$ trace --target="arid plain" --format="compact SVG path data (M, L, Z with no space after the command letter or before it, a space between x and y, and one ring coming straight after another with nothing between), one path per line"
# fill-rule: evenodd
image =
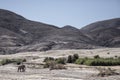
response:
M64 65L68 68L65 70L51 70L51 72L48 68L44 68L42 67L44 58L47 57L52 57L56 58L63 57L67 57L69 55L75 54L79 54L80 57L92 57L96 55L98 55L105 58L107 57L111 57L120 56L120 51L119 53L120 48L103 48L99 49L89 49L69 50L52 50L44 52L23 52L10 55L0 55L0 60L5 59L11 59L20 58L20 59L24 58L28 61L24 63L27 66L26 71L27 72L17 72L17 65L15 64L1 65L0 68L0 80L120 80L120 75L115 75L103 77L99 77L96 75L100 72L96 69L99 67L104 68L110 67L108 68L114 69L118 72L120 73L120 66L89 66L73 64L68 64Z

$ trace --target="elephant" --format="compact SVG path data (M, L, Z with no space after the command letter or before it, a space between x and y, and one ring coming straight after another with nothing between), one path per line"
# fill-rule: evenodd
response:
M26 68L26 66L22 64L23 65L19 65L18 68L17 72L25 72Z

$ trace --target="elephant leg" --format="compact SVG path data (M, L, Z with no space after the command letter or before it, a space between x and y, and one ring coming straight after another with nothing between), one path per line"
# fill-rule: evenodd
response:
M22 69L20 67L20 72L22 72Z
M22 67L22 72L24 72L24 69Z
M19 69L16 71L19 72Z
M20 72L20 69L19 66L17 72Z

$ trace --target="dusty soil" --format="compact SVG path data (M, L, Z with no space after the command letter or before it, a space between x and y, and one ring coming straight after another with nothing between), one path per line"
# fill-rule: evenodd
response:
M41 67L43 65L41 65L44 58L47 57L65 57L71 54L75 54L76 53L80 55L80 57L93 57L93 56L98 54L99 55L102 57L111 57L120 56L120 51L119 53L120 48L107 48L105 49L101 49L83 50L55 50L43 52L25 52L9 55L0 55L0 60L4 59L5 58L26 58L27 60L28 61L24 64L28 67L27 68L26 72L17 72L17 65L13 64L3 65L5 66L0 66L0 80L120 80L120 75L115 75L111 76L101 77L95 76L100 72L95 68L97 67L91 66L80 65L72 64L68 64L66 65L67 69L65 70L53 70L51 71L48 69L47 68L45 69ZM120 71L120 66L112 66L109 68L116 69L119 73ZM109 54L106 53L110 52L109 53Z
M49 69L39 69L31 68L27 68L26 72L17 72L17 70L16 66L12 65L4 65L6 66L1 66L0 69L0 79L3 80L82 80L86 78L92 74L96 73L95 71L82 69L76 68L77 69L73 68L72 69L70 68L66 70L54 70L50 71Z

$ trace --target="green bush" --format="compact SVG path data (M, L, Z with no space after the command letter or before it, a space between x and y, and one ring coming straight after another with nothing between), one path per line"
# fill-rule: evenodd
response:
M26 59L4 59L0 61L0 64L3 65L11 63L14 63L19 64L23 62L26 62Z
M100 58L99 55L95 55L94 58L97 59L95 58Z
M57 62L55 63L62 64L66 64L66 58L59 58L55 60Z
M86 61L85 60L84 58L80 58L76 60L75 63L78 64L82 64Z
M52 61L56 60L52 57L46 57L43 62Z
M115 59L116 58L119 56L115 55Z
M12 60L8 59L4 59L0 61L0 64L3 65L7 64L12 63Z
M78 54L74 54L73 57L73 62L75 62L79 57L79 55Z
M82 64L90 66L111 66L120 65L120 59L118 58L119 59L109 58L86 58L88 59L82 58L78 58L80 59L77 59L75 63L78 64Z
M57 58L55 59L51 57L46 57L44 60L44 62L47 62L54 61L59 64L66 64L66 58Z
M55 65L57 63L54 61L49 61L45 62L45 63L43 67L46 68L50 68L50 67Z
M67 61L67 63L73 63L73 59L72 55L69 55Z
M22 63L22 62L26 62L26 59L13 59L14 63L16 63L18 65Z
M86 65L92 66L93 62L92 64L93 60L91 59L87 60L85 60L83 64Z

